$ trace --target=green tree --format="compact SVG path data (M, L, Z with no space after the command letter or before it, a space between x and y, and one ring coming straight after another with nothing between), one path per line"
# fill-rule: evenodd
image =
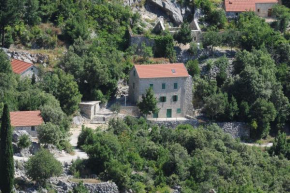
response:
M211 31L209 32L204 33L202 41L202 43L204 47L205 48L211 47L210 48L211 52L213 55L214 47L221 45L222 41L222 37L220 33L218 32Z
M233 121L237 115L238 115L239 111L238 105L236 99L233 97L235 96L231 96L227 105L225 112L226 115L229 120Z
M19 140L17 146L22 149L24 148L28 148L31 144L31 141L28 135L25 134L21 136L20 135Z
M208 23L217 27L220 29L223 29L224 28L227 21L226 16L226 14L224 10L222 9L215 9L206 16L206 20Z
M220 92L216 94L212 94L211 96L205 98L204 113L205 111L206 116L207 116L213 120L213 119L218 117L219 116L224 114L227 106L228 101L227 100L227 95L223 93Z
M185 45L186 44L191 42L192 40L191 31L189 23L185 22L183 23L182 24L180 30L179 29L178 33L174 34L174 39L179 43L181 43Z
M84 11L80 11L75 15L70 17L66 22L64 30L64 34L65 34L69 41L73 43L75 39L79 38L80 36L83 40L87 39L89 34L88 29L86 18Z
M12 72L12 68L9 60L8 57L2 49L0 49L0 73L2 73L11 74Z
M19 18L23 8L23 1L19 0L1 0L0 3L0 25L1 43L2 47L4 47L5 43L5 37L6 27L8 27L10 25L14 25L15 23Z
M159 109L157 107L157 102L158 102L155 96L154 95L153 89L150 87L151 88L147 89L145 95L143 93L142 97L142 101L138 102L138 104L137 105L140 110L141 114L145 115L146 116L153 113L158 113Z
M277 19L276 24L276 29L282 32L282 33L286 33L285 32L290 20L290 9L282 5L281 5L278 4L273 7L273 16L274 14Z
M200 74L200 70L198 62L198 60L189 60L186 64L187 69L189 74L193 77L195 76L199 76Z
M27 0L25 8L25 18L26 22L30 25L37 25L41 20L41 18L39 16L39 0Z
M5 103L3 111L3 114L1 118L1 123L0 144L0 188L2 192L5 192L10 193L13 191L14 181L14 161L13 156L12 135L12 129L10 121L10 114L7 103L6 105Z
M58 126L53 124L54 123L49 122L41 125L38 129L38 134L39 142L43 144L51 144L58 145L61 140L62 138L63 140L63 134Z
M73 76L64 72L60 70L58 70L57 73L59 80L58 89L56 95L56 97L60 102L61 107L63 110L67 115L71 115L75 113L78 108L79 110L79 106L78 106L81 101L81 97L82 97L79 91L77 83L74 80Z
M55 176L59 176L62 172L62 164L54 158L52 154L47 150L43 149L41 149L41 150L37 152L35 156L30 157L29 159L25 164L25 168L27 176L41 185L45 185L45 181L49 178Z
M141 47L142 51L143 60L146 64L148 62L149 58L153 56L152 49L151 47L145 45L147 44L143 43L142 43Z
M223 34L223 44L230 47L232 52L232 48L234 47L238 47L239 45L240 37L240 33L233 29L232 29L225 31Z
M176 60L176 53L174 49L174 40L171 34L169 33L168 33L161 36L157 36L154 38L155 42L154 47L154 56L157 57L164 57L169 58L170 62L175 62Z
M264 99L258 98L254 103L251 108L250 112L252 119L253 119L257 120L258 126L257 130L253 130L251 131L252 137L262 138L266 137L269 133L270 127L270 122L274 121L276 114L277 113L273 104L274 103L269 102Z
M289 160L290 156L290 145L287 141L287 138L286 133L278 131L278 134L275 138L273 145L269 150L269 153L272 155L276 155L280 156L282 155L288 158Z

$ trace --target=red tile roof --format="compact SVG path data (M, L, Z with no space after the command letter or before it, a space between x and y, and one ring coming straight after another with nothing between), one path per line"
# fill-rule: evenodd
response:
M22 111L10 112L11 125L14 127L21 126L36 126L40 125L44 122L41 116L41 112L39 110L37 111Z
M32 66L34 65L20 60L12 59L11 65L12 67L13 72L17 74L21 74L22 73Z
M225 8L226 12L238 12L251 11L255 11L256 9L256 3L278 3L278 0L225 0Z
M188 77L189 75L186 68L183 63L171 63L169 64L160 64L140 65L135 65L135 68L140 79L141 78L157 78L176 77Z

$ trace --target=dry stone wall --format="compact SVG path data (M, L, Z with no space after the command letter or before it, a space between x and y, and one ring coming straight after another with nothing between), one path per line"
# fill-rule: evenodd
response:
M217 123L217 124L224 132L229 134L234 138L249 138L250 136L250 130L249 126L245 123L241 122L224 122L220 123ZM192 127L197 127L200 125L198 121L195 119L187 119L189 120L184 120L166 121L150 121L151 123L156 124L159 126L164 126L168 128L176 128L178 125L183 124L188 124L194 126Z

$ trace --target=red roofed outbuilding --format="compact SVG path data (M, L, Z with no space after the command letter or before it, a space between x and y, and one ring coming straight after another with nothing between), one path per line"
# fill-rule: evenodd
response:
M149 118L171 118L184 117L189 114L191 114L193 110L192 103L192 77L188 73L187 69L183 63L170 63L168 64L157 64L139 65L135 65L131 71L129 77L129 101L134 104L135 104L142 99L142 95L144 95L150 86L153 90L155 95L158 101L157 107L160 109L158 114L150 115Z
M10 112L10 116L11 124L15 129L13 130L25 130L33 137L37 137L37 127L44 123L43 119L39 110L35 111L20 111Z
M234 17L238 16L238 14L242 12L251 11L255 12L258 16L263 17L272 17L272 10L273 6L279 3L279 0L225 0L224 5L227 16L228 17Z
M11 63L12 69L15 74L19 74L21 77L25 77L32 78L32 77L34 73L37 78L38 74L38 69L33 64L19 60L15 59L12 59Z

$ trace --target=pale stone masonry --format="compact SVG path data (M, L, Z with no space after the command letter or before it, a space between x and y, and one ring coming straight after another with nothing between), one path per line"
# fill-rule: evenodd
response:
M129 100L134 104L142 100L142 95L146 93L146 90L151 86L158 101L159 113L154 115L149 115L148 118L172 118L183 117L187 115L192 113L193 109L192 104L192 77L188 73L183 63L177 63L175 64L165 64L135 65L131 71L129 75Z

